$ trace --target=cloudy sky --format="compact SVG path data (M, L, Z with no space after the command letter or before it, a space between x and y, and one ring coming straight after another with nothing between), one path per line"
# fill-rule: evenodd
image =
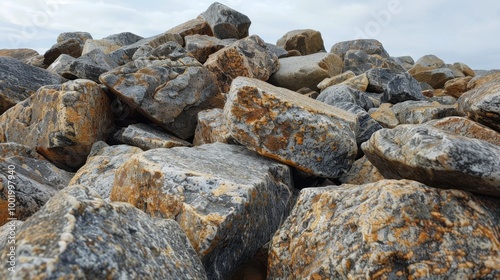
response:
M426 54L434 54L443 59L446 63L463 62L475 69L500 69L500 1L494 0L475 1L429 0L412 1L408 0L311 0L282 0L268 1L218 0L221 2L247 15L252 21L249 34L257 34L267 42L274 43L289 30L310 28L321 32L327 51L336 42L361 38L377 38L392 56L411 55L415 60ZM0 0L0 48L32 48L42 53L55 43L58 35L63 32L74 31L87 31L96 39L127 31L146 37L162 33L172 27L196 17L208 7L213 1L166 0L162 1L146 0L116 0L102 1L80 0Z

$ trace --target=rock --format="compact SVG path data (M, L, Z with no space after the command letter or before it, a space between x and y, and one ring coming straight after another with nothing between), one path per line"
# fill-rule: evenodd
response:
M222 107L222 98L217 88L214 75L192 57L185 54L179 56L178 48L182 49L178 44L171 42L175 46L167 49L173 51L171 56L164 53L161 57L151 56L139 58L100 76L100 81L104 84L113 92L132 107L151 120L176 136L186 139L194 135L197 113L202 110L217 107Z
M374 133L368 142L362 143L362 149L368 158L386 178L397 179L409 179L418 181L432 187L443 188L447 189L452 188L465 190L470 192L496 196L500 196L500 147L482 140L476 139L454 134L424 124L422 125L400 125L392 129L383 129Z
M75 60L70 66L70 72L75 76L81 79L88 79L98 83L100 75L115 68L119 66L117 62L115 61L109 56L105 54L99 49L95 49L90 52L83 55Z
M412 68L415 63L412 57L410 56L402 56L398 57L391 57L394 61L403 67L404 69L409 70Z
M453 73L450 69L446 68L442 68L438 69L435 69L417 72L417 73L412 76L418 81L427 83L435 89L443 88L446 82L455 78L454 74Z
M34 148L58 167L70 170L80 167L84 162L94 142L107 139L112 123L112 116L108 98L97 83L87 80L76 80L67 82L61 85L43 86L38 92L0 116L0 142L16 142Z
M2 210L0 213L0 226L7 223L9 218L15 218L19 220L25 220L40 209L46 202L60 190L67 186L73 174L59 169L38 154L32 148L15 143L0 143L0 206ZM9 207L9 202L13 202L12 199L16 202L14 207ZM15 209L13 215L9 215L9 208ZM12 190L16 194L11 194Z
M375 166L368 160L366 156L364 156L355 161L351 169L346 173L339 178L339 181L343 184L350 184L359 185L376 182L385 179Z
M307 173L322 177L337 177L349 170L357 153L356 138L359 126L355 116L345 111L285 89L276 87L255 79L239 77L233 81L224 110L232 136L235 140L262 155L278 160Z
M208 56L212 54L225 47L234 41L231 39L227 39L223 40L213 37L206 35L202 35L197 34L184 37L185 43L185 47L186 51L192 55L201 63L205 63L208 58Z
M411 100L425 100L425 96L422 94L420 85L408 72L398 74L388 81L385 87L386 87L383 93L381 98L381 102L396 103Z
M18 60L25 63L31 58L39 55L39 54L36 50L25 48L22 48L18 49L0 49L0 57L5 56L17 59Z
M279 58L289 57L288 56L289 52L287 51L283 48L277 46L273 44L267 43L266 44L267 49L273 53Z
M279 47L281 47L288 51L293 50L299 51L301 55L307 55L325 51L323 40L320 32L315 30L309 29L302 29L300 30L293 30L288 32L279 39L276 44Z
M44 53L44 65L48 66L54 62L61 54L66 54L76 58L81 56L83 49L81 43L78 39L69 39L64 41L63 41L54 45L48 50Z
M497 80L491 80L490 82L486 82L461 95L457 102L458 104L458 110L461 116L466 116L469 118L500 132L500 82Z
M316 53L311 55L291 57L283 58L279 59L280 69L270 77L269 82L275 86L282 87L295 91L301 89L299 88L307 87L313 90L318 90L317 85L326 78L336 76L342 72L342 61L337 55L326 53Z
M39 68L44 69L48 67L48 65L45 65L44 62L44 56L42 55L38 55L30 58L25 61L26 64Z
M135 60L141 58L146 58L151 55L151 53L158 49L161 49L162 47L167 45L172 46L172 45L179 46L182 50L182 45L184 45L184 41L179 34L173 34L165 33L155 37L151 40L147 41L145 44L141 44L139 48L135 52L131 59ZM144 41L142 40L137 42L140 43ZM129 45L133 47L136 44Z
M17 228L19 228L24 222L25 221L13 220L12 220L2 226L0 226L0 244L8 244L9 241L12 242L11 240L15 240L16 232Z
M124 128L119 131L114 135L114 139L120 142L146 150L157 148L169 148L181 146L190 146L192 145L188 142L168 134L160 130L154 128L145 124L139 124L141 123L129 125L128 127Z
M426 68L433 69L444 68L445 66L445 62L441 59L434 55L425 55L421 57L415 62L415 66L420 66ZM410 73L413 74L412 72L414 71L410 70Z
M437 102L444 105L456 105L457 100L458 99L451 96L445 95L443 96L436 96L428 98L427 97L427 101L433 102Z
M330 52L336 54L344 60L346 55L348 51L359 50L363 51L369 55L376 55L383 59L389 58L389 55L382 45L378 40L372 39L358 39L360 40L355 40L339 42L332 46Z
M205 20L200 16L199 17L188 21L172 28L165 32L167 33L174 34L178 34L183 38L185 38L185 36L198 34L201 35L213 36L212 30L211 29L207 21Z
M383 103L377 108L373 108L368 111L371 117L375 120L385 128L393 128L400 124L399 120L396 116L394 111L392 110L393 104L389 103Z
M93 38L90 33L78 31L79 32L65 32L58 35L57 39L57 43L59 44L71 39L76 39L80 44L83 47L86 41Z
M77 77L71 73L70 67L72 63L76 60L74 57L64 54L62 54L49 66L48 66L46 70L54 74L55 74L59 75L67 79L76 79L79 77Z
M362 74L369 70L373 68L386 68L385 62L386 61L377 56L372 55L368 55L365 51L361 50L350 50L345 54L343 62L343 71L352 71L357 75Z
M124 46L127 46L135 43L144 38L133 33L129 32L123 32L118 34L114 34L98 40L87 40L83 48L82 55L90 52L95 49L100 49L103 53L108 54Z
M494 145L500 146L500 133L493 130L485 126L473 121L466 118L460 117L447 117L441 119L433 120L426 123L426 125L434 127L445 131L450 133L459 135L471 138L474 138L488 142Z
M398 103L391 107L391 109L394 113L400 124L419 124L427 122L431 120L445 118L443 117L457 116L458 114L456 105L444 105L437 102L423 101L406 101L404 102Z
M475 72L469 66L465 64L460 62L457 62L453 64L453 66L462 72L464 76L469 76L473 77L476 76Z
M163 279L207 279L202 265L191 245L177 223L171 220L155 220L131 205L120 203L107 203L93 191L86 187L79 185L66 188L53 198L38 212L17 229L16 242L16 271L10 274L14 279L54 278L61 279L134 279L140 278ZM0 248L0 259L2 263L7 263L9 247L1 243ZM8 275L7 265L1 265L0 272L4 275Z
M87 187L98 193L101 198L108 202L110 201L110 194L115 181L115 174L120 167L135 154L143 152L140 148L126 145L119 145L109 146L104 142L96 142L92 147L91 151L84 166L79 169L69 183L69 185L82 185Z
M368 79L368 85L366 91L377 93L383 93L387 88L388 83L398 75L399 73L387 68L373 68L366 71L366 75Z
M42 86L46 85L59 84L63 83L65 79L58 75L53 74L43 69L25 64L18 60L10 57L0 57L0 115L13 106L29 97L37 91Z
M447 81L444 86L444 89L447 95L450 95L454 97L459 98L463 93L467 91L467 86L468 82L473 78L470 76L466 76L468 77L455 78Z
M247 16L220 3L215 2L209 6L207 10L200 15L200 17L206 20L211 29L214 36L220 39L224 39L231 38L241 39L249 35L249 28L251 24L250 20Z
M356 77L356 76L352 71L348 71L346 72L345 72L329 78L326 78L317 85L317 88L321 91L333 85L339 84L349 79Z
M133 156L117 171L111 197L111 201L126 201L153 216L175 219L184 231L203 262L209 279L227 279L239 264L251 257L269 240L287 214L293 203L291 175L288 166L261 157L241 146L217 143L191 148L180 147L169 149L155 149Z
M500 83L500 70L490 70L492 71L488 71L482 75L479 75L472 78L469 82L467 87L469 91L470 90L473 89L487 83L493 82L498 83Z
M355 115L357 117L359 125L359 130L356 136L356 140L358 147L364 142L368 140L374 132L383 128L383 127L368 114L367 111L358 105L350 102L340 102L332 105L338 108ZM358 154L362 151L358 148Z
M348 185L303 189L291 214L273 238L269 253L268 279L465 279L469 278L494 279L499 276L498 229L498 204L489 203L484 199L477 198L463 191L434 189L417 182L406 180L384 180L364 185Z
M110 35L102 39L104 39L111 40L121 45L121 46L125 46L133 44L139 41L140 40L144 39L143 37L130 32L124 32L116 34Z
M210 109L199 112L197 116L198 120L193 143L196 147L203 144L217 143L216 142L232 144L234 142L230 134L229 128L223 113L223 109L215 108L214 109Z
M322 91L317 98L317 100L325 103L334 106L339 103L343 102L347 102L355 104L367 111L375 106L369 97L363 92L352 88L344 84L337 84L329 87Z
M347 85L352 88L363 92L367 91L367 90L369 82L366 72L362 74L358 75L341 82L341 84ZM345 74L353 71L348 70Z
M271 75L279 69L280 63L276 55L267 49L265 42L259 36L254 35L237 41L211 55L205 63L204 66L216 75L219 86L221 92L228 93L232 81L237 77L241 76L259 79L264 81L268 80Z

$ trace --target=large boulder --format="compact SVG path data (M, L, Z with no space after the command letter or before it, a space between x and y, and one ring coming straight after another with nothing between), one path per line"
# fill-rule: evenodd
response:
M347 102L355 104L361 107L367 111L376 106L365 92L352 88L345 84L336 84L338 85L333 85L323 90L316 99L330 105L334 105L343 102Z
M198 146L198 145L214 143L218 142L223 143L228 143L230 144L234 142L231 137L229 127L226 119L224 116L223 110L219 108L213 108L215 109L210 109L199 112L197 117L198 121L193 142L194 145Z
M25 48L21 48L19 49L0 49L0 57L5 57L3 56L14 58L22 62L26 63L32 58L39 55L39 54L36 50Z
M426 101L407 101L394 104L391 109L398 120L400 124L419 124L427 122L433 120L451 116L458 116L457 107L456 105L445 105L435 101L434 102Z
M226 39L222 40L212 36L195 34L195 35L184 36L185 43L185 47L186 51L192 55L201 63L205 63L210 55L222 49L235 41L235 39Z
M165 132L160 129L146 124L139 123L137 124L132 124L120 130L113 136L116 141L133 146L146 150L157 148L169 148L181 146L192 146L189 142L183 140L169 134Z
M279 39L276 44L279 47L281 47L288 51L294 50L298 51L302 55L307 55L317 53L325 50L323 40L320 32L315 30L309 29L303 29L299 30L293 30L288 32Z
M233 83L224 110L232 136L235 140L262 155L284 162L305 172L324 177L337 177L349 170L357 153L356 138L359 127L356 116L345 111L286 89L275 87L267 83L254 79L239 77Z
M415 181L403 180L382 180L378 182L362 185L345 185L303 189L291 214L273 238L269 253L268 279L473 279L496 279L500 277L499 230L499 206L498 201L475 197L464 191L433 189Z
M339 42L332 46L330 52L335 54L344 59L346 54L348 51L359 50L363 51L369 55L376 55L381 58L385 59L389 58L389 55L383 46L382 43L377 40L373 39L358 39L360 40L355 40Z
M142 278L153 279L207 279L203 266L182 230L175 221L162 219L155 220L133 206L122 203L107 203L93 191L86 187L79 185L66 188L46 203L42 209L16 229L15 264L14 272L8 271L8 262L11 249L8 243L0 243L1 275L8 275L14 279L138 279Z
M207 21L200 16L197 17L197 18L189 20L174 27L166 31L166 33L175 34L179 34L183 38L189 35L196 35L194 34L202 35L213 36L212 31Z
M69 71L72 75L77 77L81 79L88 79L93 81L99 83L99 79L100 75L115 68L119 66L118 62L108 55L104 53L101 49L95 49L75 59L69 66Z
M500 146L500 133L469 119L461 117L447 117L430 121L425 124L451 133L460 135L472 138L480 139L495 145Z
M239 264L253 256L272 236L288 213L293 203L293 192L290 170L286 165L261 157L241 146L217 143L191 148L178 147L169 149L155 149L133 156L118 169L111 196L111 201L124 201L134 205L152 216L175 219L184 231L203 262L209 279L227 279Z
M74 170L83 165L92 145L99 140L106 140L111 130L113 118L110 108L109 99L97 83L87 80L75 80L59 85L45 86L39 89L37 93L26 100L18 104L0 116L0 142L16 142L34 148L41 154L59 167L70 170Z
M61 42L55 43L50 49L45 52L43 64L46 66L48 66L54 62L61 54L66 54L76 58L81 56L83 48L81 41L75 38L71 38Z
M229 7L218 2L215 2L209 6L207 10L199 16L205 20L206 20L211 29L214 36L220 39L234 38L239 39L246 37L249 35L248 31L251 24L250 19L245 15Z

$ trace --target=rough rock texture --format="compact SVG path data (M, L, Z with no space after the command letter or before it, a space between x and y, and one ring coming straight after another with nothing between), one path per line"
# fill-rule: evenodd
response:
M231 131L231 135L235 140L262 155L278 160L295 167L305 172L324 177L337 177L349 170L357 153L356 138L359 127L356 117L345 111L285 89L276 87L255 79L240 77L234 80L224 110Z
M289 211L293 203L293 199L290 170L287 166L261 157L241 146L217 143L189 148L155 149L134 156L117 170L115 184L112 191L111 200L129 202L150 215L175 219L183 229L204 263L209 279L227 279L237 265L251 257L269 240Z
M122 33L111 35L99 40L88 40L86 41L82 51L82 55L90 52L95 49L100 49L103 53L108 54L124 46L130 45L144 38L133 33L129 32L122 32Z
M367 111L375 106L372 101L367 95L366 93L352 88L347 85L343 84L337 84L329 87L322 91L316 99L330 105L334 105L343 102L347 102L355 104L361 107Z
M437 102L421 101L406 101L404 102L398 103L391 107L391 109L398 120L400 124L419 124L427 122L431 120L438 119L451 116L458 116L457 107L456 105L444 105Z
M400 124L399 120L396 116L394 111L392 110L393 104L389 103L382 103L378 108L374 108L370 109L368 113L369 113L372 118L378 122L385 128L393 128Z
M396 103L405 101L410 100L423 100L426 98L423 94L419 83L409 74L405 72L406 73L397 74L386 83L384 91L381 100L383 102Z
M379 56L375 55L368 55L365 51L361 50L350 50L344 55L343 66L343 72L350 71L354 72L357 75L364 73L369 70L375 68L387 68L386 61Z
M86 163L76 173L69 183L69 185L82 185L87 187L98 193L100 197L109 202L112 188L114 184L116 171L133 155L144 151L139 148L126 145L121 145L109 146L104 142L97 142L92 146L92 150L87 159Z
M171 53L158 56L143 57L135 60L102 75L100 79L108 88L131 106L160 126L181 138L186 139L194 135L196 124L196 115L199 111L210 108L222 106L221 97L215 84L215 76L192 57L187 55L183 49L177 43L169 43Z
M61 76L67 79L77 79L78 77L72 74L71 71L70 67L72 63L76 60L74 57L64 54L61 54L52 64L48 66L46 70L54 74L60 75Z
M54 45L48 50L44 53L44 62L43 60L44 65L48 66L54 62L61 54L66 54L76 58L81 56L83 47L82 49L81 41L77 39L73 38L58 43Z
M38 154L31 148L15 143L0 143L0 226L7 222L7 218L16 218L20 220L25 220L40 209L46 202L60 190L67 186L73 174L59 169ZM12 195L11 191L15 191L15 196L16 202L14 215L10 215L8 209L9 199Z
M37 91L42 85L60 84L66 81L61 76L50 73L50 72L40 68L28 65L14 58L8 57L0 57L0 115L8 109L18 103L26 99Z
M278 39L276 45L283 48L288 51L292 50L296 50L302 55L307 55L317 53L325 50L323 40L320 32L315 30L309 29L302 29L298 30L293 30L286 33L282 38Z
M195 35L184 36L185 43L185 47L186 51L192 55L201 63L205 63L209 56L210 55L216 52L234 42L235 39L228 39L222 40L211 36L195 34Z
M218 108L214 108L216 109L211 109L202 111L198 113L198 121L193 142L194 145L197 146L204 144L208 144L217 142L230 144L234 142L231 137L229 127L228 127L226 118L224 117L223 110Z
M401 65L404 69L409 70L412 68L415 63L415 62L411 56L402 56L398 57L391 57L395 62Z
M204 66L216 75L220 90L224 93L228 92L232 82L236 77L241 76L259 79L264 81L268 80L270 76L280 68L280 64L277 56L267 48L267 46L261 38L255 35L239 40L220 50L209 57Z
M358 105L348 102L340 102L332 105L336 107L352 114L356 116L358 120L359 126L359 130L356 136L356 140L358 147L364 142L368 140L374 132L383 128L383 127L368 114L367 111ZM361 152L360 150L357 152Z
M145 124L132 124L127 127L120 130L114 135L114 139L122 143L138 147L144 150L147 150L157 148L168 148L180 146L192 146L189 142L185 141L153 127Z
M484 83L463 94L458 100L458 109L460 114L476 121L500 132L500 82L494 79L489 82Z
M196 18L183 23L176 26L166 31L166 33L174 34L178 34L183 38L184 38L189 35L196 35L194 34L213 36L212 30L211 29L207 21L205 20L200 16Z
M86 32L79 31L75 32L64 32L58 35L57 40L57 42L58 44L71 39L77 39L80 44L83 47L85 43L88 39L93 39L93 38L90 33Z
M376 182L385 179L375 166L370 162L366 156L364 156L355 161L351 169L345 174L340 177L339 180L342 184L351 184L358 185Z
M14 58L22 62L27 63L27 61L31 58L39 55L39 54L36 50L25 48L22 48L18 49L0 49L0 57L6 56L9 57Z
M94 142L107 139L112 123L112 115L108 98L97 83L87 80L75 80L59 85L45 86L39 89L38 92L0 116L0 142L16 142L31 147L36 148L38 152L58 166L69 170L80 167L84 162Z
M356 76L352 71L348 71L346 72L345 72L329 78L326 78L317 85L317 88L321 91L333 85L339 84L347 80L355 77Z
M250 20L247 16L220 3L215 2L209 6L207 10L200 15L200 17L206 20L211 29L214 36L220 39L234 38L239 39L249 36L249 28L251 24Z
M488 83L500 83L500 70L490 70L492 71L488 71L481 75L476 76L470 80L467 87L469 91L470 90L481 86Z
M499 222L498 205L475 197L463 191L433 189L417 182L406 180L383 180L372 184L334 186L322 188L311 188L302 190L299 198L291 214L273 238L269 255L268 279L497 279L500 275Z
M447 68L441 68L439 69L434 69L430 70L420 71L414 74L413 73L413 77L418 81L427 83L435 89L443 88L446 82L455 78L455 76L451 70Z
M9 239L10 235L15 237L17 228L19 228L24 222L25 221L16 220L12 220L2 226L0 226L0 244L8 244L8 242L13 239Z
M82 79L88 79L98 83L100 75L115 68L119 66L119 64L109 56L103 52L99 49L95 49L76 59L71 64L69 68L70 73L75 76Z
M367 91L369 83L368 77L367 77L366 73L364 73L350 78L346 80L341 83L347 85L352 88L355 89L362 91ZM348 70L345 74L353 71Z
M485 126L466 118L460 117L449 117L440 119L427 122L426 125L434 127L454 134L461 135L466 137L479 139L490 143L494 145L500 146L500 133L493 130Z
M185 235L173 220L155 220L131 205L120 203L107 203L93 191L83 186L79 185L66 188L53 198L38 212L17 229L16 244L16 268L14 273L7 272L8 246L0 244L1 275L8 275L15 279L183 279L207 279L202 265L200 261Z
M485 141L454 134L424 124L422 125L400 125L392 129L383 129L374 133L368 142L362 143L362 149L368 158L386 178L397 179L409 179L421 182L429 186L448 189L449 188L461 189L472 192L496 196L500 196L500 147Z
M318 90L317 85L326 78L336 76L342 72L342 60L337 55L326 53L319 53L303 56L290 57L279 59L280 67L278 71L272 75L268 82L274 85L296 91L304 87L308 87L312 90Z
M468 83L472 78L471 76L466 76L468 77L463 77L457 78L450 80L447 81L444 86L444 89L447 95L450 95L454 97L459 98L463 93L467 91L467 87Z
M173 47L171 46L180 46L184 45L184 41L182 37L178 34L173 34L165 33L160 35L152 37L151 39L147 39L141 40L134 44L130 45L132 48L138 44L139 48L135 51L132 57L133 61L139 58L146 58L152 54L152 52L158 52L157 48L161 50L165 46ZM186 52L183 49L182 52ZM159 56L158 54L154 56ZM165 54L167 55L171 53Z
M355 40L339 42L332 46L330 52L337 55L343 59L348 51L355 50L360 50L364 51L367 55L377 55L382 58L389 59L389 55L380 42L374 39L362 39L358 40Z

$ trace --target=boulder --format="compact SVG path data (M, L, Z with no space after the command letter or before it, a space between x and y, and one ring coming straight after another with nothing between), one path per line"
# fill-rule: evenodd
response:
M414 64L414 66L419 67L421 67L429 69L433 69L444 68L446 64L445 63L444 61L436 56L431 54L432 55L425 55L419 58ZM417 68L413 69L415 70L410 70L410 73L414 74L413 73Z
M348 51L354 51L359 50L363 51L368 55L376 55L383 59L389 58L389 55L382 45L378 40L372 39L358 39L360 40L355 40L339 42L332 46L330 52L335 54L344 60L346 55Z
M369 81L367 76L366 73L364 73L350 78L340 83L340 84L347 85L352 88L363 92L367 91ZM348 70L345 74L353 71Z
M228 39L222 40L212 36L195 34L196 35L189 35L184 37L185 43L185 50L189 53L194 57L201 63L205 63L209 56L214 53L234 42L234 39Z
M282 48L270 43L266 43L266 46L268 50L275 54L278 58L282 58L287 57L289 56L289 52Z
M44 65L48 66L54 62L61 54L66 54L76 58L81 56L83 48L80 40L72 38L53 45L50 49L45 52L44 57L44 62L43 60Z
M320 32L315 30L309 29L302 29L300 30L293 30L288 32L279 39L276 44L279 47L281 47L288 51L293 50L297 50L302 55L307 55L325 51L323 40Z
M488 142L494 145L500 146L500 133L491 129L486 126L480 124L469 119L461 117L447 117L444 118L433 120L426 123L426 125L434 127L448 132L454 134L460 135L471 138L474 138Z
M99 49L95 49L74 60L71 64L69 68L71 74L81 79L88 79L93 81L99 83L99 76L104 73L113 69L120 65L115 61L108 55L104 53Z
M399 57L391 57L395 62L402 66L405 70L409 70L414 66L415 62L411 56L401 56Z
M192 146L189 142L183 140L169 134L159 129L149 125L140 123L136 124L133 124L121 129L114 135L114 139L119 142L129 145L138 147L144 150L159 148L169 148L181 146Z
M472 78L469 82L466 89L470 90L480 86L487 83L500 83L500 70L491 70L479 75L478 75Z
M45 85L60 84L66 80L60 76L40 68L28 65L14 58L8 57L0 57L0 115L13 106L29 97L37 91L41 87Z
M137 279L141 278L156 279L207 279L203 266L182 230L175 221L162 219L155 220L143 212L130 205L122 203L108 203L98 196L98 194L85 186L78 185L67 188L48 201L46 205L18 228L16 234L16 263L14 272L7 271L7 265L1 265L0 270L1 275L9 275L14 279ZM0 259L3 264L7 263L10 247L3 242L0 246Z
M256 35L253 35L237 41L211 55L205 63L204 66L216 75L218 84L221 92L228 93L232 81L237 77L241 76L259 79L265 81L280 68L280 64L276 55L268 49L264 41Z
M317 85L326 78L336 76L342 72L342 62L338 55L326 53L318 53L309 55L283 58L279 59L280 69L269 78L269 83L279 87L283 87L291 90L296 91L304 87L308 87L312 90L318 90Z
M420 85L409 73L405 72L396 75L388 81L385 85L385 89L383 93L381 98L381 102L397 103L409 100L425 100L425 97L422 93Z
M467 65L461 62L457 62L453 64L453 67L459 70L463 73L464 76L468 76L472 77L476 76L475 71L473 70Z
M256 79L239 77L233 81L224 110L232 136L235 140L260 154L280 161L297 168L302 171L322 177L337 177L349 170L357 153L356 137L359 127L356 116L345 111L286 89L276 87Z
M27 63L30 58L34 57L39 55L39 54L36 50L25 48L22 48L18 49L0 49L0 57L6 56L9 57L14 58L22 62Z
M132 155L144 152L140 148L126 145L120 145L108 146L105 142L99 141L94 144L84 166L79 169L69 183L69 185L83 185L96 192L103 199L108 202L110 201L110 194L115 181L115 174L120 166L121 167Z
M444 86L444 89L447 95L449 95L458 98L465 92L467 91L467 86L469 82L472 78L471 76L456 78L446 81L446 82Z
M383 103L377 108L373 108L368 111L371 117L375 120L385 128L393 128L400 124L399 120L396 116L394 110L393 112L392 108L395 104L387 103Z
M178 50L183 48L176 43L170 42L165 47L164 51L173 51L169 54L164 52L159 56L142 57L112 70L100 76L100 81L104 84L115 94L139 112L169 132L183 139L193 136L196 126L196 116L199 111L216 107L222 107L222 99L217 88L214 75L192 57Z
M350 102L340 102L332 105L336 107L352 114L356 116L359 124L359 130L356 136L356 140L358 147L364 142L368 140L374 132L383 128L383 127L368 114L367 111L358 105ZM358 148L358 155L360 154L361 150Z
M48 66L46 70L54 74L60 75L61 76L67 79L76 79L79 77L77 77L71 73L71 68L70 70L71 64L77 59L73 57L65 54L61 54L50 66Z
M477 86L461 95L457 102L458 104L458 110L461 116L466 116L469 118L500 132L500 79L492 79L491 81L483 83Z
M165 32L167 33L174 34L178 34L183 38L185 38L185 36L198 34L200 35L204 35L213 36L212 30L211 29L207 21L200 16L196 18L183 23L176 26Z
M343 84L337 84L329 87L322 91L316 99L327 104L335 106L337 104L343 102L347 102L355 104L367 111L372 108L375 107L373 103L366 93L352 88L347 85Z
M216 143L217 142L230 144L234 142L231 137L229 128L222 109L214 108L215 109L210 109L199 112L197 118L198 118L197 125L193 142L194 145L197 146L204 144Z
M398 120L400 124L419 124L427 122L436 119L440 119L446 117L454 116L458 116L457 107L456 105L444 105L437 102L423 101L406 101L398 103L391 107L391 109Z
M83 47L86 41L93 38L90 33L86 32L76 31L78 32L65 32L58 35L57 39L57 43L59 44L71 39L76 39L80 44Z
M383 180L378 182L362 185L345 185L303 189L292 212L283 225L273 238L269 253L268 279L468 279L494 279L500 276L500 261L498 243L499 204L475 197L466 192L455 190L443 190L430 188L418 182L406 180Z
M348 71L329 78L326 78L320 82L317 86L317 88L321 91L333 85L339 84L349 79L356 77L356 76L352 71Z
M385 179L375 166L370 162L366 156L362 156L362 157L355 161L350 170L339 178L340 183L345 184L350 184L359 185L376 182Z
M0 226L8 222L8 218L15 218L19 220L25 220L40 209L44 204L60 190L67 186L73 174L59 169L52 164L40 155L32 148L11 142L12 143L0 143L0 176L0 210ZM9 203L14 201L11 200L14 199L15 207L9 207ZM6 211L10 208L15 212Z
M376 68L386 68L385 60L375 55L368 55L365 51L361 50L351 50L346 53L344 57L342 71L344 72L351 71L358 75L362 74L371 69Z
M293 192L290 170L286 165L261 157L241 146L216 143L191 148L179 147L168 149L155 149L133 156L117 171L111 197L111 201L124 201L134 205L152 216L175 219L184 231L203 262L209 279L228 279L237 266L255 254L272 236L288 213L293 203Z
M486 141L450 133L423 123L422 125L400 125L392 129L383 129L374 133L368 142L362 143L362 149L368 158L386 178L395 179L409 179L418 181L432 187L450 189L462 189L470 192L496 196L500 196L500 147Z
M220 39L224 39L231 38L241 39L249 35L249 29L251 22L249 18L245 15L229 7L218 2L215 2L209 6L207 10L200 15L202 19L206 20L211 29L214 36Z
M420 71L415 74L413 74L413 76L416 80L420 82L424 82L428 84L435 89L438 89L443 88L446 82L455 78L454 74L453 73L450 69L446 68L441 68L437 69L434 69L430 70Z
M84 162L94 142L107 139L112 123L112 115L108 98L97 83L87 80L75 80L59 85L45 86L39 89L38 92L0 116L0 142L16 142L34 148L58 167L70 170L80 167Z
M124 32L116 34L110 35L102 39L109 40L110 40L122 46L125 46L133 44L139 41L140 40L144 39L143 37L130 32Z

